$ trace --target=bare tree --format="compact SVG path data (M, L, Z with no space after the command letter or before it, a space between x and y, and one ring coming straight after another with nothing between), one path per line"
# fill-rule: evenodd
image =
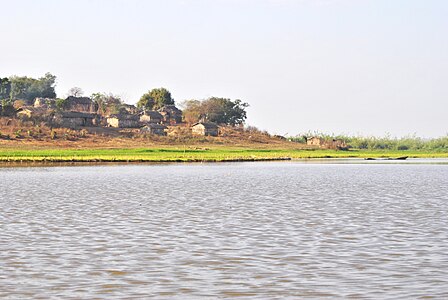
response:
M82 89L78 87L74 87L70 89L69 88L68 95L68 96L72 96L77 97L82 96L84 93Z

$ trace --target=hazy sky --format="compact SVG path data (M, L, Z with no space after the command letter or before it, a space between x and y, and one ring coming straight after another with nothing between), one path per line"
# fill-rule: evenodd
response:
M122 96L127 103L135 103L144 92L155 87L168 87L177 103L187 99L203 99L214 95L249 102L248 124L279 134L295 135L309 130L330 133L401 136L415 133L420 136L435 137L448 134L448 1L442 0L167 0L156 1L118 0L38 0L0 0L0 76L23 75L38 77L49 71L58 77L57 96L65 96L70 87L79 86L89 95L94 92L111 92Z

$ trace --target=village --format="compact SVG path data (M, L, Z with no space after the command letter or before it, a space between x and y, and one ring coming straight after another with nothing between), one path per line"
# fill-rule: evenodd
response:
M65 98L58 98L55 91L56 77L49 72L39 78L20 76L0 77L0 141L22 141L29 140L33 142L65 139L72 141L91 136L109 139L128 137L149 139L153 141L188 144L200 141L208 143L235 145L264 145L268 147L274 146L316 148L343 150L349 149L344 140L312 135L303 135L298 139L276 134L272 135L268 132L246 124L248 103L238 99L233 100L225 97L210 97L206 99L194 99L175 102L169 90L163 87L150 89L142 95L135 105L126 103L118 96L111 93L95 93L85 97L82 88L74 87L69 90Z
M105 114L99 109L98 104L89 97L69 96L62 101L62 105L57 101L61 99L36 97L29 105L20 105L20 100L15 102L16 109L2 112L3 120L5 115L9 116L7 125L14 119L18 120L24 124L43 124L51 128L64 128L74 130L89 130L93 132L101 128L103 133L107 133L124 131L163 137L169 135L189 134L193 136L216 137L227 137L230 125L201 120L192 123L186 122L184 112L173 104L164 105L155 111L128 104L121 104L118 113ZM346 150L347 146L344 141L336 139L325 139L321 137L311 136L305 138L304 142L308 147L329 149ZM264 132L268 139L262 139L267 144L277 141L286 141L286 137L275 135L271 137L268 133ZM251 139L254 132L252 128L252 134L246 138ZM237 130L243 126L232 126Z
M167 105L157 110L139 110L136 106L127 104L122 106L125 107L118 114L103 115L98 112L98 108L92 100L88 97L80 97L70 96L65 99L63 109L58 109L56 103L56 99L46 98L36 98L33 105L27 105L17 108L16 113L17 118L26 121L39 121L47 123L50 126L74 129L78 129L86 127L103 127L140 129L141 133L146 133L163 136L168 134L168 126L181 126L185 127L186 124L182 122L182 111L174 105ZM212 122L196 122L190 126L192 133L196 135L209 136L218 136L218 125Z

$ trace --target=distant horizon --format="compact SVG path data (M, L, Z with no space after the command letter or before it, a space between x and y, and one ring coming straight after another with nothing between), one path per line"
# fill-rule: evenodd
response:
M359 136L397 137L412 136L434 138L448 135L448 90L446 86L448 74L448 0L363 0L218 0L214 1L194 0L113 0L43 1L20 0L12 2L0 0L3 13L0 22L4 42L0 48L0 77L8 77L12 75L38 77L48 72L57 76L56 94L64 96L71 87L81 87L87 96L98 92L117 94L127 103L134 104L149 89L163 87L169 89L177 104L190 99L205 99L212 96L236 99L249 103L247 124L274 134L293 136L310 131Z

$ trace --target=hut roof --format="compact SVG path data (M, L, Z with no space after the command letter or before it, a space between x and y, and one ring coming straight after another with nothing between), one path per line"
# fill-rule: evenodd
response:
M181 113L183 112L174 105L166 105L164 106L157 111L162 112L172 112Z
M151 123L149 124L144 126L143 128L158 129L167 129L167 127L163 125L159 124Z
M61 115L64 118L88 118L92 119L96 117L95 116L94 114L80 112L70 111L68 112L62 112Z
M192 125L192 127L194 127L198 125L201 125L205 127L203 128L210 129L217 129L218 127L218 125L214 123L210 122L198 122Z
M145 111L142 114L142 115L146 115L151 117L154 118L162 118L162 116L159 112L155 111Z
M48 110L46 108L30 106L23 106L19 108L18 107L17 112L26 111L37 114L42 114L48 112Z
M88 97L80 97L70 96L66 98L66 101L70 103L71 104L92 104L92 100Z
M133 120L137 121L139 120L139 116L138 115L130 114L114 114L107 117L108 118L116 118L120 120Z

